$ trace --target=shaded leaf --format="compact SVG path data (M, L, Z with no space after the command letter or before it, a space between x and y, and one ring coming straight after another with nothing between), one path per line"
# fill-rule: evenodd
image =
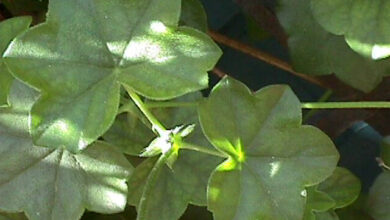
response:
M367 210L370 215L376 220L386 220L390 219L390 187L389 189L390 183L390 171L387 171L387 170L378 176L370 190L367 206Z
M304 217L303 219L306 220L316 220L321 212L326 212L334 207L336 203L330 196L323 192L316 190L317 186L313 186L308 188L307 189L307 198Z
M180 24L183 25L189 26L195 28L204 32L208 32L207 16L202 4L199 0L182 0L182 9L180 21Z
M1 58L6 50L11 41L18 35L27 30L30 25L31 21L31 17L16 17L4 21L0 23L0 56L1 54L0 61L0 106L4 106L9 104L8 101L8 95L11 85L13 81L13 77L6 66L3 59Z
M381 148L381 158L386 165L389 166L390 166L390 136L388 136L383 138L383 142Z
M10 96L11 107L0 109L0 209L9 212L17 212L24 211L29 219L36 220L79 219L85 209L103 213L114 213L122 211L126 206L127 190L126 181L132 170L131 166L123 155L114 151L110 147L98 142L87 148L83 153L75 155L65 149L51 149L34 146L28 132L28 123L29 111L37 95L33 90L16 81L12 88Z
M180 0L159 1L155 0L137 0L133 1L123 0L99 1L85 0L50 0L47 21L43 24L37 26L15 40L6 54L6 61L11 70L22 80L41 91L42 95L32 109L31 128L34 143L40 146L53 147L63 146L73 152L79 152L109 129L116 115L119 103L120 85L124 85L149 98L158 99L168 99L207 87L208 81L207 71L213 67L221 54L220 50L208 36L194 29L187 27L177 27L180 14Z
M209 182L208 191L208 207L213 213L216 220L234 219L277 219L302 220L306 198L304 192L305 186L315 185L331 175L336 166L339 156L331 140L323 133L314 127L301 125L301 104L289 87L280 85L266 87L254 94L243 84L227 76L214 88L209 98L200 104L199 113L203 130L210 141L218 150L228 155L228 159L215 170Z
M306 74L317 75L325 75L333 73L342 81L351 86L364 92L368 92L374 89L381 81L384 76L390 73L390 60L376 61L363 57L351 50L342 36L337 36L324 30L315 20L312 14L310 6L310 0L298 0L294 1L284 0L279 0L279 4L277 14L282 25L289 36L288 41L291 59L295 70Z
M315 18L327 31L337 35L344 35L346 41L352 49L372 59L378 59L390 56L390 1L356 0L311 0L312 11Z

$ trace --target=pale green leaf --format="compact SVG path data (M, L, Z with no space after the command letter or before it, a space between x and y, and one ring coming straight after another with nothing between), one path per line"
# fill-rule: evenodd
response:
M364 92L368 92L374 89L381 81L384 76L390 73L390 60L373 61L360 55L352 51L342 36L337 36L324 30L315 20L312 14L310 6L310 0L297 0L293 1L287 0L279 0L279 4L277 12L278 17L281 23L289 37L288 41L291 59L295 70L306 74L315 75L325 75L333 73L342 81L351 86Z
M207 137L216 148L230 157L215 170L209 182L208 191L208 207L213 213L216 220L244 219L301 220L304 213L305 199L305 186L315 185L331 175L336 166L339 156L331 140L323 133L314 127L301 125L301 104L289 87L280 85L266 87L254 94L243 84L227 76L214 88L209 98L200 104L199 112L202 127Z
M367 206L368 213L376 220L386 220L390 219L390 208L389 210L390 204L390 171L387 170L380 174L373 185L370 190Z
M207 35L189 27L178 27L181 0L168 0L164 1L154 0L50 0L47 22L31 29L12 43L6 53L6 62L15 75L27 83L41 91L41 97L32 109L31 128L34 143L40 146L53 147L64 147L73 152L78 152L102 135L112 124L117 113L119 102L120 85L124 85L149 98L156 99L168 99L207 87L208 83L207 71L213 67L221 54L220 50Z
M8 46L13 39L18 35L27 30L30 25L31 21L31 17L16 17L4 21L0 23L0 56L1 54L0 61L0 106L4 106L9 104L8 101L8 95L11 85L13 81L13 77L6 66L2 57Z
M327 31L337 35L344 35L346 40L350 47L361 54L373 59L380 59L390 56L390 2L386 0L373 1L371 0L311 0L312 11L315 18Z
M85 209L102 213L114 213L122 211L126 207L127 187L126 181L131 172L132 168L125 157L108 146L98 142L87 148L83 153L75 155L64 149L51 149L34 146L28 132L28 123L29 111L37 95L33 90L16 81L11 90L10 97L11 107L0 109L0 209L9 212L19 212L24 211L30 220L56 220L60 219L75 220L80 218Z

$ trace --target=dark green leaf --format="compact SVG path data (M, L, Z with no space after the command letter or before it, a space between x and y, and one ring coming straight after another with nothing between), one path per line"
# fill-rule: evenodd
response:
M351 86L365 92L369 92L379 84L384 76L390 73L390 60L376 61L363 57L352 51L345 41L343 37L334 35L326 31L315 21L310 8L310 0L297 0L293 1L287 0L279 0L278 16L281 23L289 36L288 42L289 44L290 55L295 69L306 74L319 75L325 75L334 73L339 79Z
M386 136L388 137L383 138L383 142L381 148L381 158L386 165L389 166L390 166L390 136Z
M355 176L347 169L341 167L337 167L331 176L319 185L317 189L320 191L324 192L329 195L332 199L336 201L334 209L342 208L349 205L355 201L358 197L361 191L361 187L360 180Z
M180 21L180 24L183 25L189 26L195 28L204 32L207 32L208 28L207 20L207 16L202 4L199 0L182 0L182 9Z
M11 90L10 97L11 107L0 109L0 209L9 212L17 212L24 211L30 220L56 220L60 219L75 220L80 218L85 208L92 211L104 213L113 213L122 211L126 206L127 190L126 181L133 169L124 156L105 145L98 142L87 148L83 153L75 155L63 149L51 149L34 146L28 132L28 123L29 111L37 95L33 90L16 81Z
M219 220L232 219L246 219L301 220L303 216L305 203L305 186L315 185L331 175L336 166L339 156L331 140L323 133L314 127L301 125L301 104L289 87L280 85L267 87L254 94L243 84L227 76L213 90L209 98L201 103L199 112L202 126L207 137L216 148L230 157L215 170L209 182L208 195L208 207L214 214L215 219Z
M158 99L167 99L179 96L189 92L205 88L208 84L207 70L212 68L221 54L220 50L208 36L194 29L187 27L177 27L180 14L180 0L136 0L132 1L124 0L97 1L87 0L50 0L47 22L33 28L13 42L6 54L6 61L11 70L22 80L41 91L42 95L32 109L31 128L34 143L40 146L55 147L64 147L73 152L78 152L102 135L112 124L116 115L119 103L120 84L124 85L149 98Z
M389 220L390 218L390 187L389 189L390 183L390 171L386 170L381 174L379 176L376 180L372 187L371 187L367 205L368 207L368 213L376 220Z
M307 198L304 217L303 219L306 220L315 220L317 219L317 215L321 212L326 212L334 207L336 203L330 196L323 192L316 190L317 186L307 187Z
M0 23L0 56L1 54L0 61L0 106L4 106L9 104L8 101L8 95L11 85L13 81L13 77L11 75L2 58L3 55L11 41L18 35L27 30L30 25L31 21L31 17L16 17L11 19L6 20Z
M337 35L344 35L346 41L352 49L360 53L373 59L378 59L390 56L390 2L386 0L382 1L362 0L311 0L311 3L313 14L317 21L328 31Z

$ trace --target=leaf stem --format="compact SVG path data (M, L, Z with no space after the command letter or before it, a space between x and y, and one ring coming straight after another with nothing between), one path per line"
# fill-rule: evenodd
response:
M332 96L333 92L331 89L329 89L316 101L319 102L324 102L326 101ZM305 122L315 114L318 110L319 109L312 109L308 111L303 118L304 123Z
M183 107L196 107L198 104L198 102L179 102L170 101L166 102L148 102L144 103L147 108L166 108Z
M181 148L181 149L185 149L199 152L215 156L225 158L228 156L218 151L205 148L191 143L183 142Z
M152 128L156 130L159 135L167 132L167 130L159 121L150 111L148 108L138 95L132 90L127 88L126 90L131 98L137 106L146 117L152 125Z
M352 109L357 108L361 109L374 108L390 108L390 102L382 101L376 101L378 102L372 101L362 101L360 102L314 102L302 103L301 105L303 109Z

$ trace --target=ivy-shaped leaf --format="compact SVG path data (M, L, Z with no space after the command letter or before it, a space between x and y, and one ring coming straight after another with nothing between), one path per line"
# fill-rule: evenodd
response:
M390 60L374 61L368 58L363 57L351 50L342 36L337 36L324 30L315 20L312 14L310 4L310 0L298 0L294 1L286 0L279 0L279 5L277 13L279 20L289 36L288 42L289 46L290 54L294 68L295 69L306 74L319 75L325 75L334 73L340 80L351 86L364 92L368 92L374 89L381 81L384 76L390 74Z
M207 17L206 13L200 0L182 0L182 11L180 20L180 24L183 25L189 26L195 28L204 32L207 32L208 28Z
M316 190L317 186L307 187L307 198L305 212L303 220L317 220L318 214L318 213L325 212L329 210L334 207L336 203L335 202L330 196L323 192Z
M368 213L376 220L386 220L390 219L390 187L389 189L390 183L390 171L387 170L378 176L370 190L367 206Z
M126 206L127 190L126 181L132 171L132 167L124 156L103 144L98 142L87 148L83 153L75 155L64 149L51 149L34 146L28 132L28 123L29 111L36 97L36 92L16 81L11 89L10 98L11 107L0 109L0 209L9 212L19 212L24 211L30 220L56 220L60 219L75 220L80 218L85 208L92 211L104 213L113 213L122 211Z
M338 160L339 156L331 140L323 133L315 127L301 125L301 104L289 87L280 85L266 87L254 94L243 84L227 76L213 90L209 98L200 104L199 113L202 126L207 137L216 148L228 156L227 160L218 166L213 173L208 185L208 207L213 213L216 220L245 219L301 220L303 216L305 203L305 187L317 184L332 174Z
M102 135L110 126L115 118L119 103L120 84L124 85L149 98L156 99L167 99L207 87L208 83L207 71L213 67L221 54L220 50L208 36L194 29L187 27L178 27L180 12L181 0L112 0L108 1L102 0L95 1L89 0L50 0L47 22L37 26L15 40L6 52L6 62L15 75L27 83L41 91L41 97L32 109L31 128L34 143L40 146L55 147L64 147L73 152L78 152Z
M27 30L31 23L31 17L16 17L4 21L0 23L0 56L1 54L0 61L0 106L4 106L8 105L8 95L11 85L13 81L13 77L6 66L2 57L7 48L12 40L18 35Z
M359 179L353 175L350 171L344 168L337 167L331 176L317 186L309 187L307 191L308 199L306 204L306 208L304 220L332 219L338 219L337 215L334 211L335 209L339 209L347 206L354 202L358 197L360 193L361 189L361 185Z
M346 41L352 49L360 53L373 59L378 59L390 56L390 2L386 0L375 1L369 0L311 0L312 11L315 18L327 31L337 35L344 35Z

